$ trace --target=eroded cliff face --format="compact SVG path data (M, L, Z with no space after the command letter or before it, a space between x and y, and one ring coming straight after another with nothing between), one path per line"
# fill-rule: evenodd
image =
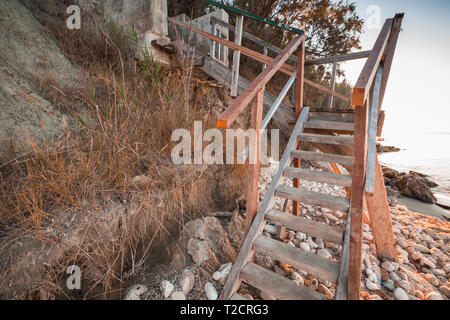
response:
M63 114L54 107L41 88L43 82L50 80L60 88L75 87L78 80L79 72L62 53L49 33L22 3L17 0L6 0L0 2L0 137L0 154L23 138L28 145L30 140L36 143L59 136L63 133L65 125L63 119Z
M73 118L71 114L65 114L52 104L51 98L44 87L50 84L60 91L77 89L83 80L82 71L71 63L58 46L56 36L46 27L49 25L65 27L66 10L69 5L80 5L82 18L80 26L93 31L103 27L106 21L113 21L126 28L133 24L139 36L149 30L163 36L167 34L167 0L136 0L132 1L118 0L68 0L5 0L0 3L0 163L10 156L5 154L9 150L21 153L33 143L39 145L48 140L57 138L63 134Z

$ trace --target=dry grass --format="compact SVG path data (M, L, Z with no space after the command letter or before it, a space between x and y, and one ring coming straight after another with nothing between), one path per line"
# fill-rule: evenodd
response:
M133 32L128 35L114 24L110 24L102 34L86 34L81 31L69 34L58 34L60 45L71 60L83 67L86 77L79 90L68 91L47 80L44 86L58 108L76 119L59 141L49 141L44 147L27 140L9 154L12 161L0 167L0 230L3 244L27 234L52 247L52 254L38 270L43 270L39 280L25 284L28 292L19 292L20 298L74 298L64 289L65 269L72 264L80 265L83 271L83 291L80 298L107 297L143 264L152 260L164 244L176 235L186 222L224 200L233 206L233 197L242 192L243 167L221 167L226 183L218 183L213 168L173 165L170 156L172 131L177 128L192 128L194 120L209 119L211 112L200 103L202 91L196 87L204 85L192 80L192 67L188 59L179 57L176 67L166 68L148 56L138 63L134 58ZM21 257L10 252L11 245L0 246L1 262L0 292L11 298L10 281L17 277L14 263ZM16 156L31 147L32 151L21 157Z

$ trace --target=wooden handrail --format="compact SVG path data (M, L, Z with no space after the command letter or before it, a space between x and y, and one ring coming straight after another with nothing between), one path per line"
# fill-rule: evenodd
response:
M379 65L376 75L374 88L373 93L373 97L369 109L368 116L367 159L366 171L365 186L365 193L368 195L373 195L374 192L375 178L376 146L377 126L379 111L380 91L383 72L383 64Z
M353 90L352 101L352 105L356 107L364 107L366 99L372 86L379 64L383 57L391 32L392 26L394 19L387 19L374 46L370 55L367 60L359 77L355 85Z
M266 84L283 65L288 58L298 47L304 40L304 36L298 36L291 41L287 46L248 87L217 120L217 128L229 128L230 126L242 112L259 91L263 89Z

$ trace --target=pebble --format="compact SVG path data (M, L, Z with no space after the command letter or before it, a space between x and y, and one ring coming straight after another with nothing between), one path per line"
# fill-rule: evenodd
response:
M395 285L394 281L393 281L389 279L390 280L388 280L384 282L384 286L390 290L390 291L394 291L395 289Z
M381 265L382 268L388 272L395 271L395 269L393 265L388 261L384 261Z
M305 234L301 232L297 232L295 237L300 241L302 241L306 239L306 234Z
M390 274L385 270L380 270L381 279L383 282L388 280L390 278Z
M278 231L278 228L275 226L266 224L264 227L264 231L265 231L273 235L276 235Z
M401 288L398 288L394 290L394 296L396 299L397 300L409 300L409 298L405 291Z
M232 268L232 263L229 263L222 265L217 271L213 273L212 277L215 281L219 281L220 283L224 284L224 283Z
M298 285L304 285L304 280L302 276L297 272L292 272L291 277L292 281Z
M173 292L171 296L171 300L186 300L186 297L184 293L180 291L177 291Z
M438 287L440 284L440 282L434 274L426 274L424 277L429 283L436 287Z
M125 300L140 300L140 296L148 291L148 289L146 286L139 284L132 286L128 291L124 299Z
M450 298L450 288L448 286L442 285L443 286L439 287L439 290L448 298Z
M322 284L321 283L318 287L318 292L322 293L324 295L329 299L333 299L334 297L333 293L325 286Z
M162 292L164 298L167 299L171 294L174 290L174 285L170 282L166 280L165 280L160 283L160 288Z
M422 291L418 290L415 290L414 295L421 300L424 300L425 298L425 296Z
M369 280L374 283L377 283L378 280L376 274L371 269L367 269L366 272L366 276L367 274L368 280Z
M319 285L318 280L316 279L312 279L310 284L310 288L313 290L317 290Z
M444 300L442 296L439 293L435 292L431 292L426 295L426 300Z
M300 243L300 248L305 251L309 252L311 249L309 244L305 242L301 242L303 243Z
M180 277L179 282L180 287L182 288L182 292L186 295L194 288L195 280L194 274L189 270L184 270Z
M429 249L425 246L420 244L413 244L412 247L418 251L422 253L429 253Z
M326 249L320 249L319 251L318 249L317 255L322 257L328 259L332 258L332 256L330 252Z
M371 295L370 297L369 295L369 300L374 300L379 301L384 300L378 295Z
M414 252L410 254L410 255L413 260L419 260L423 257L421 253L417 251Z
M209 301L210 300L217 300L218 296L217 290L215 289L214 285L210 282L206 282L204 288L205 293Z
M397 282L397 287L401 288L405 290L405 292L409 292L411 288L409 282L408 282L404 280L401 280Z
M436 269L436 265L428 259L424 257L421 258L419 263L423 266L424 265L430 267L432 269Z
M430 270L434 275L442 277L446 277L446 274L444 270L440 269L432 269Z
M391 271L389 274L391 279L395 282L397 282L403 279L396 273L397 272Z
M371 241L373 241L373 236L371 234L367 232L363 232L363 236L366 240Z
M397 239L397 241L396 241L398 245L404 249L408 248L408 244L406 240L399 238L401 239Z
M366 279L366 287L369 291L370 290L374 291L379 289L379 288L378 284L377 284L373 282L368 279Z

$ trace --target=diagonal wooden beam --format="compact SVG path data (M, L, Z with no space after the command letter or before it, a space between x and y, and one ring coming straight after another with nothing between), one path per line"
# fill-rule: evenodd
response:
M382 170L382 169L378 161L378 157L375 158L375 178L374 191L373 195L366 194L366 201L368 210L370 217L372 231L378 259L389 259L394 261L398 261L398 256L395 244L396 244L394 236L392 222Z

